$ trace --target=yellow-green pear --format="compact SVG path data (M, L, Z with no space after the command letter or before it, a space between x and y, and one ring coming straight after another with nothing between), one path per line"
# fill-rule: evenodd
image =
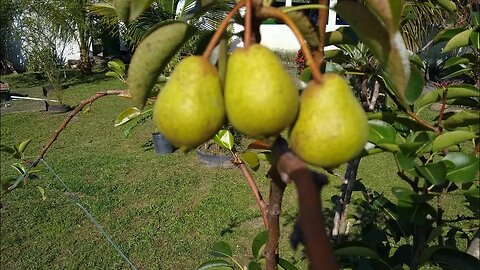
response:
M225 114L223 98L220 80L216 68L205 59L199 56L190 56L181 61L172 73L170 78L158 95L154 108L153 118L157 128L172 144L184 151L191 149L199 145L212 138L225 122Z
M254 138L260 139L276 135L292 124L295 119L298 112L299 101L298 92L293 81L288 73L282 65L278 57L269 49L258 44L255 44L247 48L239 48L234 51L228 60L224 94L226 111L228 119L234 128L245 134Z
M307 163L325 168L333 168L354 158L361 152L367 142L369 128L367 117L363 109L353 94L349 86L348 82L336 74L325 74L321 83L311 82L301 95L299 115L291 131L289 138L289 143L292 151Z

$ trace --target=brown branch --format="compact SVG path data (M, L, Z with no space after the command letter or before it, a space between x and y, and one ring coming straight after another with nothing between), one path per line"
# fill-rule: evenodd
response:
M102 97L110 95L128 95L128 90L108 90L99 92L85 100L81 101L79 105L70 113L68 115L64 121L54 132L54 133L46 145L42 147L38 157L32 163L32 167L35 167L45 155L47 151L53 144L57 139L60 134L67 126L74 116L80 112L87 104L91 104L96 100Z
M448 88L444 87L442 103L442 106L440 110L437 125L439 130L441 133L442 128L441 126L444 114L446 108L446 104L448 96Z
M472 153L474 156L478 153L480 152L480 140L476 145L476 146L473 152Z
M372 94L372 97L369 103L369 111L373 111L373 110L375 107L377 101L380 94L380 86L379 82L375 80L374 90Z
M337 242L342 242L347 233L347 224L348 222L347 218L348 214L348 207L350 203L352 194L356 179L359 165L360 161L360 157L348 163L348 166L351 167L349 175L346 175L347 184L343 198L343 205L340 218L339 225L339 230L338 235Z
M247 49L251 44L252 30L252 11L253 13L252 4L252 0L246 0L246 9L244 25L245 26L244 39L244 44Z
M311 51L306 42L303 36L298 28L294 22L283 12L276 8L268 6L263 6L257 10L257 17L263 17L267 18L271 17L280 19L285 22L285 24L289 26L292 31L300 44L302 51L307 61L307 64L311 67L312 77L317 83L321 83L322 75L317 67L319 67L312 55Z
M269 228L267 218L267 206L258 188L254 179L243 162L239 159L237 154L234 154L234 163L240 170L247 181L247 183L253 194L257 203L258 207L259 207L261 212L264 225L264 228L267 229Z
M319 37L318 58L316 59L317 61L318 66L315 68L319 69L323 62L325 58L325 54L324 50L326 37L326 27L328 19L328 15L329 9L327 8L319 8L318 20L317 25L318 23ZM319 0L319 5L323 5L328 7L329 1L330 0Z
M278 262L279 254L278 248L280 235L280 230L279 219L281 211L281 207L284 191L287 185L282 181L280 176L275 168L275 164L272 164L269 174L271 181L269 202L268 213L268 222L269 226L268 231L268 238L265 249L266 266L266 270L277 270L277 266Z
M244 1L242 0L237 3L237 4L227 15L222 21L218 27L217 30L212 37L209 43L202 56L206 59L209 59L213 50L227 27L230 21L238 10L244 5Z
M288 149L288 145L284 139L278 138L273 147L273 152L277 162L276 168L282 180L286 183L293 181L297 189L299 204L299 222L302 233L302 238L303 242L306 247L306 253L310 263L310 270L336 270L338 267L328 238L326 233L325 222L322 210L322 205L320 195L320 190L327 182L327 177L323 175L310 170L307 165L291 152Z

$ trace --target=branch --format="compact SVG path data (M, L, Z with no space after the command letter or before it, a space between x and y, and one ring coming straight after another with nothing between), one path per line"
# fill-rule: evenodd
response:
M292 181L295 183L297 189L299 204L299 222L302 234L302 238L303 242L306 247L306 253L310 263L310 270L336 270L338 268L325 228L325 221L322 210L322 205L320 195L320 190L327 182L327 176L317 173L309 169L307 165L291 152L288 149L287 141L280 137L276 141L272 149L277 164L276 168L283 182L288 183Z
M345 175L347 182L346 188L342 198L343 200L343 206L341 212L339 223L339 229L337 241L338 243L342 241L344 236L346 236L347 232L347 225L348 221L347 219L348 211L348 207L350 203L352 194L356 179L359 165L361 158L357 158L352 161L348 163L348 167L350 167L350 171L348 175Z
M67 126L74 116L83 109L83 107L94 102L96 100L104 96L113 95L127 95L129 90L108 90L106 91L97 92L96 94L85 100L81 101L79 105L69 114L61 125L57 128L47 144L42 148L39 155L36 160L32 162L32 167L36 166L44 156L47 151L53 144L57 139L60 134Z
M440 110L437 125L439 130L441 131L442 127L441 126L444 114L446 108L446 104L448 96L448 88L444 87L442 103L442 106Z
M319 8L318 11L319 12L318 16L318 20L319 40L318 55L317 62L318 66L315 68L319 69L323 62L325 58L324 48L325 46L325 38L326 28L328 17L328 15L329 9ZM319 4L324 6L328 6L328 4L329 0L319 0Z
M307 61L307 64L311 67L312 77L317 83L321 83L322 75L316 67L318 66L303 36L298 28L294 22L283 12L276 8L268 6L263 6L257 10L257 17L263 17L267 18L271 17L280 19L285 22L286 25L288 25L295 35L297 39L300 44L302 51Z
M245 23L244 42L245 48L247 48L251 45L252 27L252 15L253 11L252 6L252 0L246 0L246 4Z
M272 179L270 187L270 192L268 212L268 240L266 244L265 250L266 266L266 270L277 270L277 266L279 254L278 248L280 235L279 217L281 212L281 207L284 191L287 185L282 181L280 176L275 168L277 164L273 164L269 172L269 177Z
M236 153L234 153L234 159L233 163L238 166L246 180L254 196L258 206L259 206L261 212L264 225L264 228L267 229L269 228L268 223L269 225L267 218L267 206L258 188L254 179L243 162L241 161Z

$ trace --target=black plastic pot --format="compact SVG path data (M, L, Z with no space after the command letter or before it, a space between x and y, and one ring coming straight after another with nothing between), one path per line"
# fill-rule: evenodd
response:
M153 133L152 136L154 147L156 154L161 155L166 155L171 153L174 151L174 147L173 146L162 134L158 133Z

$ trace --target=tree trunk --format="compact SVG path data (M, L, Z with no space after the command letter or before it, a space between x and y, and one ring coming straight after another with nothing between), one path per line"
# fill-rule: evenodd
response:
M86 36L86 33L80 30L79 37L80 58L80 68L83 74L90 74L92 70L91 68L91 64L89 56L89 52L88 43Z

